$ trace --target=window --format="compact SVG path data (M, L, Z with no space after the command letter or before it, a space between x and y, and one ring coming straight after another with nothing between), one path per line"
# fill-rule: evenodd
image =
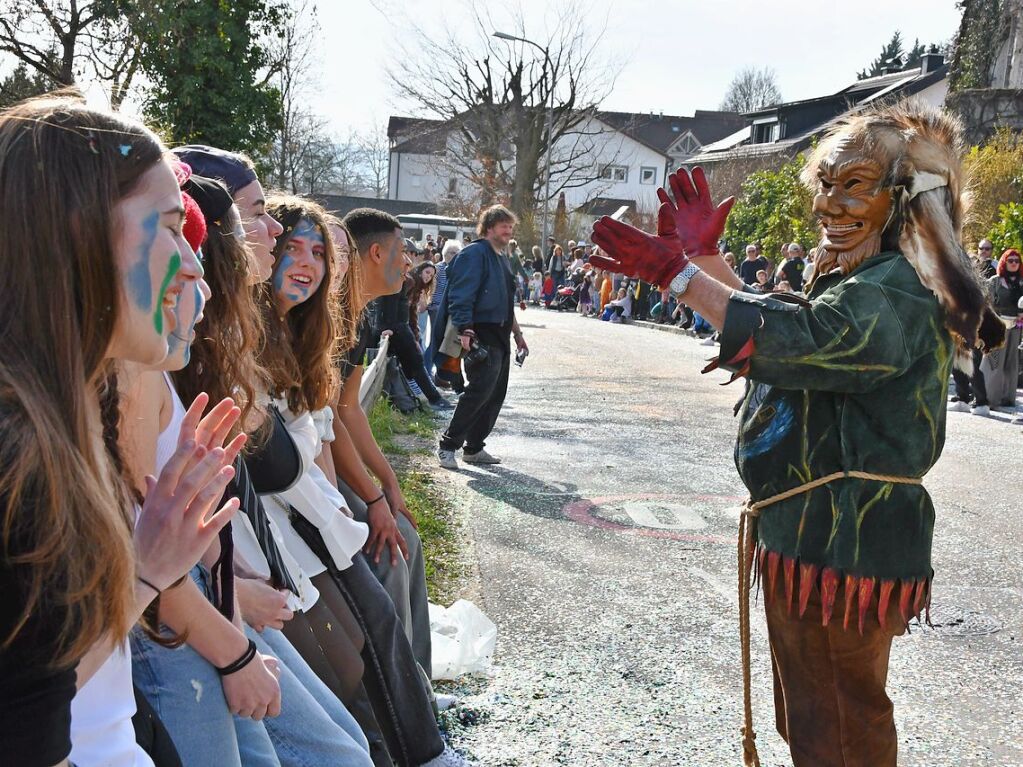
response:
M448 196L455 196L457 192L457 178L450 178L448 182Z
M609 165L603 168L601 172L600 178L604 180L609 180L615 182L627 182L628 178L628 170L627 166Z
M657 183L657 168L653 167L642 167L640 173L640 183L650 185Z
M679 142L676 150L688 156L695 153L700 149L701 145L690 132Z
M779 139L779 122L768 122L770 123L753 124L753 129L752 142L755 144L773 143Z

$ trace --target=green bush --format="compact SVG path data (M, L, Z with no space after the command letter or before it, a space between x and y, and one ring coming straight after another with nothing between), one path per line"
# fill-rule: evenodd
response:
M970 181L971 203L964 229L963 241L968 250L973 250L979 240L1000 223L1004 216L1002 209L1006 205L1023 203L1023 137L1006 129L1001 129L982 146L971 148L964 161L964 168Z
M1013 248L1023 253L1023 204L1013 202L999 206L999 219L987 234L987 239L991 240L994 246L993 256L998 257L1005 249Z
M762 243L764 256L777 261L782 243L798 242L807 250L819 241L819 229L811 210L812 194L800 180L799 175L805 163L804 155L799 155L778 169L757 171L749 175L743 183L740 196L727 222L725 237L731 250L740 258L746 243L757 241Z

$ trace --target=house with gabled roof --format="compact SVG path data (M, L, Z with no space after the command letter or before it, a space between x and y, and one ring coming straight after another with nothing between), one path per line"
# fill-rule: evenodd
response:
M684 162L689 167L702 166L711 180L722 166L729 163L745 164L749 168L784 162L811 146L815 139L844 116L870 105L898 101L912 97L938 107L943 105L948 89L948 68L941 53L924 54L919 65L911 68L887 71L881 75L856 81L834 93L818 97L783 103L745 114L743 126L719 140L705 144Z
M692 116L676 116L657 113L598 112L587 119L574 136L562 138L567 142L588 141L583 152L578 143L570 150L586 167L578 169L580 181L567 186L563 190L568 208L583 215L592 215L591 211L626 206L637 212L653 212L657 207L656 188L666 182L666 174L704 146L734 132L744 124L744 118L736 113L699 110ZM468 188L468 182L449 167L454 128L445 121L392 116L388 124L388 137L391 145L388 197L394 199L437 202L473 197L474 190ZM558 176L553 174L552 192L557 188ZM554 156L560 151L556 145Z

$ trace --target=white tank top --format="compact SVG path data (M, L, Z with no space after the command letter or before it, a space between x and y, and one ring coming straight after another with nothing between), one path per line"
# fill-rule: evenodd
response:
M157 439L155 462L155 475L157 476L176 451L180 429L186 410L171 381L166 371L163 375L165 383L169 390L172 402L172 412L167 427L161 431Z
M136 712L132 678L130 646L126 638L94 675L76 694L72 702L71 740L72 746L70 761L79 767L153 767L152 759L137 745L131 718ZM173 407L169 425L160 432L157 441L154 474L157 476L176 450L180 426L186 411L175 391L168 375L164 373L164 381L170 391ZM140 510L136 507L136 520Z
M131 720L136 711L134 696L129 642L126 638L121 646L115 649L107 660L76 694L71 705L71 736L72 746L70 761L79 767L153 767L153 762L136 742L134 729Z

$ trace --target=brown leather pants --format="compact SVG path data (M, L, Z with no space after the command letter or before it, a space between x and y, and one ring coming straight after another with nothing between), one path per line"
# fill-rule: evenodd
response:
M803 617L799 619L797 605L793 603L791 617L781 594L765 601L774 683L777 730L789 745L794 767L895 767L897 762L897 740L892 703L885 690L892 638L906 630L893 601L883 630L877 619L877 592L867 613L862 637L857 628L857 607L854 599L848 629L843 629L845 595L841 586L829 626L822 626L820 591L815 584Z

